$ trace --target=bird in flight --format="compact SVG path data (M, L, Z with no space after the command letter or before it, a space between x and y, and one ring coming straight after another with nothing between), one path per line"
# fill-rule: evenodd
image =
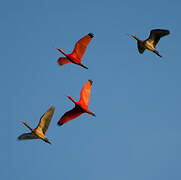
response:
M94 36L92 33L90 33L88 34L79 40L75 45L73 52L69 54L66 54L62 49L58 48L55 48L59 51L64 55L65 55L65 57L61 57L57 60L58 64L62 66L66 64L72 63L82 66L84 68L88 69L88 67L87 67L81 63L81 60L86 50L88 45Z
M139 39L134 35L132 34L128 34L131 36L135 39L137 40L137 45L139 52L140 53L142 54L143 53L145 49L147 49L153 52L160 57L162 57L159 53L155 48L161 37L165 36L169 34L170 34L169 30L159 29L153 29L155 30L151 30L148 39L147 39L143 41Z
M71 110L67 112L62 116L58 122L58 126L59 124L60 126L68 122L69 121L74 119L81 115L81 114L86 113L90 114L91 115L96 116L95 114L91 112L88 108L90 93L93 81L90 80L89 79L83 87L80 94L80 98L79 101L76 102L71 96L67 96L75 105L75 107Z
M41 139L47 143L51 144L49 140L45 137L45 134L49 126L51 120L53 116L55 108L52 105L42 116L40 119L38 126L34 129L29 126L26 122L22 121L21 122L32 131L29 133L25 133L19 136L18 139L21 140L37 139Z

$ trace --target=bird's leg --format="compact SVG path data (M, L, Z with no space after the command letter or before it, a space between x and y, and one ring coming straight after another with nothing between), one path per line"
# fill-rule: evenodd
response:
M93 116L97 116L95 114L91 112L92 117Z
M159 51L154 50L152 51L160 57L163 57L157 52Z
M44 141L50 144L52 143L46 138L42 140L44 140Z
M87 69L89 68L85 66L82 64L79 65L86 69Z
M86 111L86 112L91 115L94 116L96 116L94 113L89 110Z

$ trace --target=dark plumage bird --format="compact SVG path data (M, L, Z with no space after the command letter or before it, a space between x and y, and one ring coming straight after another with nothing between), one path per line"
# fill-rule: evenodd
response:
M151 30L148 39L147 39L143 41L138 39L135 35L131 34L128 35L130 35L135 39L137 40L137 44L139 52L140 53L142 54L143 53L145 49L147 49L153 52L159 56L160 57L162 57L159 53L155 48L161 37L165 36L169 34L170 34L169 30L159 29L153 29L155 30Z
M30 133L25 133L19 136L18 139L21 140L37 139L41 139L46 142L50 144L51 144L47 138L46 139L45 134L49 126L51 120L53 116L55 108L52 105L43 115L40 119L38 126L34 129L29 126L26 122L22 121L23 124L28 127L31 131Z

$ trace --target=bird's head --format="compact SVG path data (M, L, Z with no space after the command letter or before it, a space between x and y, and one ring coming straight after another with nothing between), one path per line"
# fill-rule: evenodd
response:
M66 95L65 96L71 100L72 100L74 99L70 96Z
M133 38L137 40L139 39L135 36L137 35L129 34L128 35L133 37Z
M24 121L20 120L20 122L21 122L32 131L34 130Z
M70 96L65 95L66 97L70 99L73 103L76 103L72 97Z
M19 120L21 123L26 124L26 122L21 120Z
M25 126L29 127L29 125L24 121L20 120L20 122L24 124Z

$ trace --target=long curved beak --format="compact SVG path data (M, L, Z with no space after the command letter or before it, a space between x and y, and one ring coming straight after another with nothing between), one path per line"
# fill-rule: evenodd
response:
M139 39L135 36L137 35L129 34L128 32L128 35L133 37L133 38L137 40Z
M52 47L57 49L56 46L52 46Z
M131 36L132 36L134 39L135 35L129 33L126 35Z

